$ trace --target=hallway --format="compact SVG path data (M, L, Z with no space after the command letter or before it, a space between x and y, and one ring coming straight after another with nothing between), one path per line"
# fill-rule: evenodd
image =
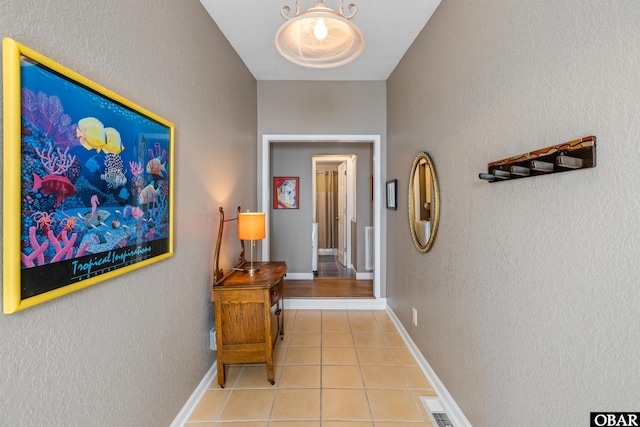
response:
M267 382L265 364L233 365L227 368L227 384L223 390L214 380L185 425L191 427L433 427L418 396L434 396L435 393L385 311L353 310L287 310L285 316L285 339L277 342L274 355L276 385Z
M347 268L338 262L336 255L318 255L318 269L316 279L329 278L355 278L355 274L353 269Z

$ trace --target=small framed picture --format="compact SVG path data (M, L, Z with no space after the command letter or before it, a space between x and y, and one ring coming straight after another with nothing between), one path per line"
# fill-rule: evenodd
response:
M386 197L387 209L392 209L397 210L397 179L387 181L386 186Z
M274 177L273 188L273 209L299 209L298 199L299 200L299 177Z

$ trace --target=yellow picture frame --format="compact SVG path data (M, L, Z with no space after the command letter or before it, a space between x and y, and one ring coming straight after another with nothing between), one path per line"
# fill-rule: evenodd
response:
M166 120L10 38L4 38L3 43L4 144L3 149L3 306L5 314L13 313L165 259L173 255L174 165L174 125Z

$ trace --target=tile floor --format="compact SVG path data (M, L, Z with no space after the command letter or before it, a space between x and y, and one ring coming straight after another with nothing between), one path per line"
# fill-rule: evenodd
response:
M433 427L418 396L434 396L435 393L385 311L353 310L287 310L285 314L285 336L283 341L278 340L274 353L274 364L276 384L272 386L266 379L266 368L264 364L231 365L227 369L227 383L224 389L220 388L215 379L190 416L185 427Z

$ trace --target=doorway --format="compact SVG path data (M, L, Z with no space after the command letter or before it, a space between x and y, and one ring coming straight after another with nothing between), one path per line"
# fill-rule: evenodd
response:
M356 278L355 267L351 261L352 246L351 235L351 220L355 215L356 188L354 184L356 173L357 156L340 154L312 155L313 223L316 236L314 243L316 249L312 253L313 274L315 279L329 278Z
M266 215L267 225L271 220L271 212L270 208L271 194L270 182L271 172L271 161L270 152L272 144L291 143L325 143L364 143L373 145L373 172L371 194L381 194L383 183L387 176L383 174L383 168L380 160L382 155L382 143L380 135L318 135L296 134L262 134L258 159L259 175L259 186L258 203L261 209ZM372 229L373 239L373 295L375 303L367 302L366 307L385 307L386 299L382 295L382 289L385 278L383 272L386 254L381 250L386 241L383 234L386 226L382 220L383 216L381 197L374 197L372 201L373 207L373 225ZM270 260L270 231L267 227L265 239L261 240L261 256L263 260ZM305 280L304 274L292 273L287 272L288 277L292 280ZM340 304L348 304L359 305L360 301L347 299L340 301ZM320 302L308 303L318 307ZM299 302L296 304L307 304L307 302ZM325 301L321 304L332 305Z

